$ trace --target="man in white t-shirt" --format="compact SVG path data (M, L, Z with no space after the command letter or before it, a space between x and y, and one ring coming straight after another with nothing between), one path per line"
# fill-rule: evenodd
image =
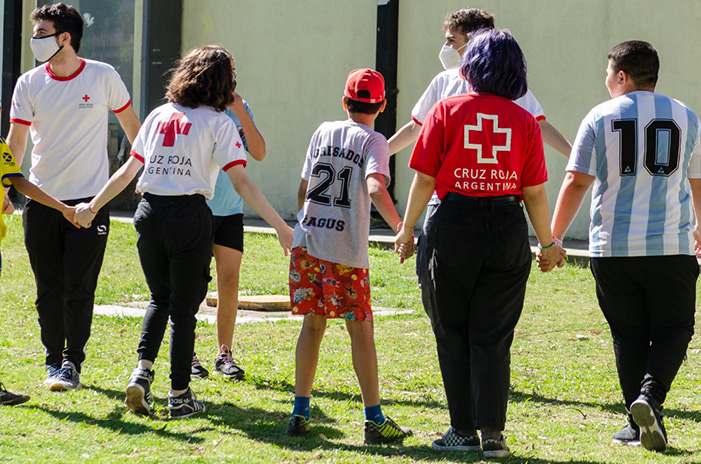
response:
M494 15L482 10L471 8L456 11L445 18L443 26L446 40L439 54L439 59L446 70L436 75L412 110L412 119L395 133L388 141L391 155L395 154L416 141L426 116L435 103L445 98L467 93L469 90L467 81L459 75L458 68L471 34L479 30L494 29ZM429 318L433 320L431 297L429 291L427 262L423 258L426 234L431 224L430 219L440 203L435 191L425 211L425 219L416 250L416 268L423 306ZM543 141L567 157L570 153L571 145L558 130L548 123L542 108L533 94L529 91L514 102L532 114L537 120L541 130Z
M109 178L109 166L107 150L108 109L113 111L131 142L141 126L132 108L128 92L118 73L110 65L77 57L83 30L83 18L74 7L59 3L35 9L30 16L34 26L30 44L36 60L48 62L25 73L18 79L14 91L10 116L11 125L7 141L19 165L25 152L27 135L31 134L33 145L29 180L51 195L69 205L91 200ZM77 229L58 212L29 199L23 213L25 243L35 277L37 292L36 304L41 332L41 339L46 349L47 378L45 384L52 390L59 391L78 388L81 366L85 358L85 347L90 334L95 289L106 245L109 226L109 213L107 207L102 209L90 228Z

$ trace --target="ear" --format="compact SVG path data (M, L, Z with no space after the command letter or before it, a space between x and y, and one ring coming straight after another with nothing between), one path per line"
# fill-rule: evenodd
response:
M70 45L71 43L71 37L70 33L66 31L67 32L60 33L57 37L59 40L59 46L63 46Z
M348 110L347 104L345 98L345 96L342 97L342 102L343 110L346 111Z
M386 98L383 102L383 103L379 110L379 113L381 113L385 110L387 102Z

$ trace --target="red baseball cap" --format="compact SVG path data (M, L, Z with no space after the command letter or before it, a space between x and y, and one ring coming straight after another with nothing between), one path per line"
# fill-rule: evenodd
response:
M368 103L376 103L384 101L385 97L385 84L383 76L379 72L366 68L364 69L356 69L349 74L347 80L344 94L348 99Z

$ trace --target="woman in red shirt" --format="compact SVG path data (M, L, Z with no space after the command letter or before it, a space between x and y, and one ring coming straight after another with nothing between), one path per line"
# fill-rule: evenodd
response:
M510 346L522 309L531 262L527 222L521 205L523 201L541 247L539 258L541 270L548 271L563 261L564 251L552 238L548 202L544 186L547 176L540 130L533 116L511 101L525 94L527 88L525 59L516 41L508 32L492 30L473 36L462 59L461 73L469 82L472 92L439 101L428 114L408 165L416 170L404 218L404 226L395 239L399 253L412 238L412 231L434 190L442 201L433 218L434 223L428 233L425 259L429 262L433 299L432 322L451 420L451 428L431 446L437 451L482 450L485 457L504 457L510 454L503 435L510 380Z

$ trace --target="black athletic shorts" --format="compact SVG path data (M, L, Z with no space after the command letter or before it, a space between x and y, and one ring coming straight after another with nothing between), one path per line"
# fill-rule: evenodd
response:
M234 214L236 215L224 216L213 216L214 220L214 244L234 249L243 253L244 248L243 243L244 232L243 219L243 214Z

